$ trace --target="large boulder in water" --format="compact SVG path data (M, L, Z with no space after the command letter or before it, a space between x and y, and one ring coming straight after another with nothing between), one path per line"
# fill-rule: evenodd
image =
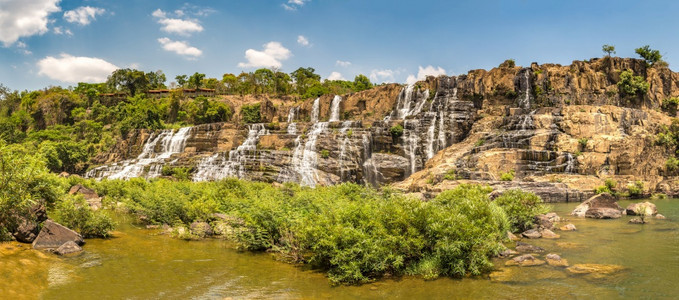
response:
M612 218L620 218L622 215L623 208L618 205L615 198L607 192L593 196L576 207L571 214L575 216L593 218L601 219Z
M639 203L634 203L629 205L626 209L627 216L628 215L638 215L643 214L647 216L652 216L657 215L658 211L656 205L650 202L646 201L647 202Z
M552 229L554 228L554 224L560 221L560 218L557 214L552 212L547 214L542 214L535 216L534 221L540 228L548 229Z
M72 241L79 245L85 244L81 235L70 229L51 220L46 220L42 229L34 241L32 245L34 249L55 249L70 241Z
M78 244L73 241L68 241L56 249L55 253L59 255L65 255L82 251L82 249Z

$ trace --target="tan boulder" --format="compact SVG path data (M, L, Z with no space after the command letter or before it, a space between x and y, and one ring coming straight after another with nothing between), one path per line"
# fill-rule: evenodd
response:
M532 255L530 254L523 254L525 255L518 256L510 260L505 263L506 266L518 266L525 267L542 265L546 263L545 261L538 259Z
M647 202L639 203L634 203L627 206L626 211L627 215L637 215L642 214L648 216L653 216L658 214L658 213L656 205L650 202L646 201Z

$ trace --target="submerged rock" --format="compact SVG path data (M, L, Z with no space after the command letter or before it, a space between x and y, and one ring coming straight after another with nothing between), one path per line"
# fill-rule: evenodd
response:
M34 249L55 249L70 241L74 242L78 245L84 244L84 241L81 235L70 229L51 220L46 220L42 229L34 241L32 245Z
M573 274L578 274L589 275L595 278L601 278L618 273L624 270L624 267L616 265L600 264L576 264L566 269Z
M558 255L553 253L549 253L551 254L547 254L545 258L546 258L547 263L552 266L567 267L569 265L567 260L562 258Z
M55 253L59 255L64 255L68 254L75 253L82 251L82 248L77 244L73 241L68 241L56 249Z
M541 248L541 247L528 244L527 243L517 242L516 251L524 253L540 253L545 251L545 249Z
M626 211L627 215L636 215L643 214L647 216L653 216L658 214L657 208L656 205L650 202L646 201L647 202L639 203L634 203L627 206Z
M645 224L646 222L640 218L633 218L628 221L628 223L633 224Z
M565 231L573 231L577 230L575 225L570 223L559 228L560 230Z
M655 217L656 219L660 219L663 220L667 218L665 216L661 214L657 214Z
M548 229L545 229L541 231L542 238L549 239L556 239L560 238L560 235L556 234L552 231Z
M516 265L519 266L524 267L541 265L545 264L545 261L536 258L532 255L530 254L526 254L524 255L518 256L506 262L505 265L510 266Z
M551 212L553 213L543 214L542 214L535 216L535 222L539 227L547 229L551 229L554 228L554 224L560 221L560 217L555 213Z

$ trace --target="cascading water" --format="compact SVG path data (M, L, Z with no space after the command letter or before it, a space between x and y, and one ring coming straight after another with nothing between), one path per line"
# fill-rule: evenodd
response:
M343 182L345 177L344 174L344 170L345 160L350 160L346 156L347 149L350 139L348 132L349 128L353 125L353 121L344 121L341 126L340 132L343 137L342 143L340 149L340 154L338 160L339 160L340 178Z
M328 122L318 122L320 123L313 124L307 136L308 136L306 141L303 145L299 142L293 155L292 165L295 171L296 169L300 176L300 185L314 187L317 183L317 172L316 168L318 163L318 155L316 151L316 146L319 135L325 132L328 126Z
M431 121L427 131L426 154L426 158L427 160L433 157L435 153L435 130L436 130L438 114L435 112L426 112L426 116L430 118Z
M316 123L319 121L320 105L320 98L316 98L313 103L312 108L310 119L312 123Z
M363 164L364 182L370 184L376 188L378 184L378 180L381 175L377 168L374 164L372 157L372 134L369 132L365 132L362 137L363 155Z
M245 141L235 149L228 152L228 160L223 153L218 153L207 158L202 159L197 166L197 171L193 177L194 181L216 180L228 177L233 177L244 178L246 171L246 162L250 159L249 155L257 150L257 144L261 135L266 135L270 134L263 124L253 124L249 126L248 135Z
M295 123L295 119L297 118L299 107L293 107L291 108L290 108L287 120L288 125L287 128L287 133L290 134L297 134L297 124Z
M141 154L134 159L122 161L109 166L102 166L89 171L85 177L92 178L127 179L135 177L142 177L151 178L160 176L163 163L174 154L178 154L184 151L186 141L189 137L193 127L184 127L175 132L172 130L164 130L159 132L158 135L151 135L144 144ZM160 151L156 153L156 149L160 143Z
M527 68L524 72L524 78L525 84L524 97L519 100L519 106L524 109L524 113L531 108L531 92L530 73ZM534 113L535 115L535 110L531 110L530 113L522 115L519 124L519 130L524 131L534 128L533 119Z
M404 131L405 151L406 155L409 157L410 163L410 174L416 173L417 169L417 150L418 144L420 139L418 135L419 131L419 120L405 120L405 127Z
M575 167L576 162L574 156L570 153L566 153L566 166L564 172L570 174L575 173L576 169L576 165Z
M331 103L331 112L329 120L329 122L332 122L339 121L340 117L340 104L343 98L338 95L335 95Z

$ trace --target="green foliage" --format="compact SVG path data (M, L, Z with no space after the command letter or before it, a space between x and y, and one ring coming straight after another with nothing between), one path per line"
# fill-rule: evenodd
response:
M369 79L369 78L362 74L358 74L360 75L355 76L353 84L353 90L357 92L369 89L373 87L373 85Z
M647 92L649 88L649 83L641 76L634 76L632 70L626 70L620 73L620 80L617 84L622 94L632 96L641 95Z
M256 103L256 104L247 105L243 105L241 108L241 113L243 122L248 123L258 123L261 121L260 110L260 103Z
M670 172L674 172L678 170L679 170L679 159L675 157L669 157L666 162L665 166L668 171Z
M458 178L455 169L451 169L447 171L444 176L444 180L457 180Z
M503 173L500 176L500 180L503 181L513 181L515 175L515 171L513 170L511 170L511 171Z
M613 194L613 193L610 189L605 186L599 186L594 189L595 194L599 194L606 193Z
M640 181L636 181L633 183L628 184L627 189L628 193L630 197L637 198L642 196L644 191L644 187L643 182Z
M588 143L588 139L583 137L583 138L578 139L578 143L579 143L582 149L585 149Z
M90 208L87 202L80 195L76 196L67 195L56 205L55 210L52 216L57 222L79 233L84 237L88 238L97 237L105 238L109 236L109 232L114 229L114 223L102 210L94 211Z
M514 68L516 66L515 61L514 59L508 59L499 65L500 68Z
M329 152L327 149L324 149L320 151L321 157L325 159L329 157L330 153Z
M603 186L600 186L595 188L595 194L607 193L611 194L615 194L617 183L615 180L609 178L607 179L606 179Z
M677 108L679 107L679 98L677 97L670 97L672 98L665 99L663 100L662 105L662 109L667 112L672 116L676 116L677 112Z
M398 125L395 125L390 128L390 132L393 138L397 138L402 136L404 131L404 129L401 124L396 124Z
M638 48L635 49L635 53L636 53L645 60L648 65L652 66L659 62L662 62L662 55L661 55L659 50L657 50L651 49L649 45L645 45L645 46Z
M115 201L122 201L134 213L145 216L150 222L171 224L180 229L197 220L212 221L212 213L222 213L237 221L228 224L233 227L235 241L243 250L275 252L280 259L296 263L301 263L326 272L333 283L359 283L368 282L385 275L418 275L431 279L441 276L463 277L469 275L479 275L492 269L491 258L501 250L500 243L510 227L506 212L486 195L492 190L487 187L463 185L455 189L446 191L427 202L405 196L388 188L379 191L353 184L348 184L310 189L291 184L276 188L267 183L248 182L232 179L204 183L173 182L162 179L151 181L133 179L129 181L103 181L96 183L96 191Z
M520 232L531 228L536 215L547 213L549 211L549 207L543 204L542 199L533 193L522 191L518 189L513 189L504 192L493 201L506 212L509 220L512 232Z
M486 138L482 138L478 139L475 143L475 147L479 147L484 145L486 140L484 139Z
M610 58L611 54L616 54L615 47L616 46L605 44L602 46L602 51L607 54L605 55Z

